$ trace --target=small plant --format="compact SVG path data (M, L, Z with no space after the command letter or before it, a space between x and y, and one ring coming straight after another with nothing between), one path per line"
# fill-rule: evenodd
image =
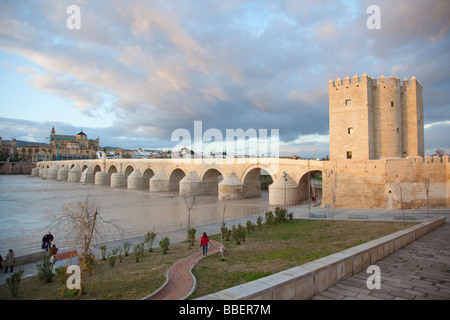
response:
M143 257L143 253L144 249L142 245L140 244L139 244L134 247L134 255L137 263L138 261L139 263L139 259Z
M275 219L272 211L267 211L265 214L265 223L268 224L273 224L275 223Z
M109 266L114 267L117 257L117 254L119 250L117 249L113 249L115 250L112 250L111 254L108 255Z
M287 219L287 209L278 207L276 207L275 210L275 223L281 223L286 221Z
M251 220L247 220L246 223L246 229L248 234L250 234L250 232L254 230L254 225Z
M130 247L130 243L128 242L124 242L126 243L123 243L124 252L125 256L128 256L129 251Z
M10 277L6 278L6 283L10 289L13 297L17 297L20 284L22 276L24 272L25 271L21 269Z
M102 259L104 262L106 259L106 253L107 247L105 246L102 246L100 247Z
M287 217L290 219L288 220L293 220L293 212L289 212L287 215Z
M159 243L160 246L163 252L161 253L165 254L169 249L170 241L168 237L166 237L162 239Z
M232 232L231 230L227 228L225 223L222 223L221 229L222 239L224 239L226 241L230 241L231 234Z
M53 269L55 262L56 261L51 261L51 260L49 255L45 255L43 261L43 263L37 266L38 270L38 279L43 283L47 283L51 282L53 277L54 277Z
M232 237L236 244L240 244L241 242L245 241L245 227L244 227L240 224L237 225L239 226L233 225L231 232Z
M262 223L262 216L258 216L257 221L257 225L260 230Z
M195 243L195 239L196 229L192 228L188 230L188 240L190 244L190 246L193 246Z
M69 276L67 273L67 266L61 266L56 268L55 267L55 272L57 276L58 282L62 285L66 286L67 280Z
M120 264L123 260L123 257L122 252L123 252L122 248L120 248L118 254L119 252L118 256Z
M156 236L156 233L152 232L148 232L145 237L145 242L147 245L150 253L151 252L153 251L152 246L153 248L153 242Z

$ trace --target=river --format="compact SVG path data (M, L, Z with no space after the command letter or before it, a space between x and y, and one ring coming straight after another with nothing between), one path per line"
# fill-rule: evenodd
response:
M90 203L95 203L96 207L105 219L112 221L123 230L132 230L148 228L150 230L159 226L185 223L187 219L187 209L184 197L179 195L177 191L156 193L145 190L136 190L120 189L91 184L85 184L42 179L25 175L0 175L0 253L5 253L9 247L23 246L27 243L39 243L44 234L51 230L56 239L64 236L61 228L54 227L50 228L51 223L63 215L65 206L89 199ZM220 221L224 207L224 201L218 200L216 195L206 195L197 197L191 213L191 220L202 221L212 217ZM254 214L256 210L262 210L268 208L268 192L263 192L262 197L230 201L226 201L226 217L244 216Z

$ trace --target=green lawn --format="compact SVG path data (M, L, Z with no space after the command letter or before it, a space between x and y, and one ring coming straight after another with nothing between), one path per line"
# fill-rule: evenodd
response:
M245 242L238 245L225 241L226 248L225 261L221 261L219 253L212 255L200 261L193 270L198 285L191 298L198 297L278 272L360 244L403 229L414 223L405 225L401 222L337 221L322 221L295 220L276 225L263 225L246 236ZM86 283L86 294L80 297L73 297L66 292L62 295L62 291L65 286L59 283L56 276L51 283L41 284L36 276L22 280L17 299L106 299L110 300L123 299L139 299L148 295L160 287L165 282L165 273L174 262L200 250L198 243L190 250L187 243L172 244L167 254L162 254L160 248L151 253L146 252L144 257L136 263L133 252L121 262L117 260L114 267L110 267L107 261L96 265L94 276L82 278ZM0 287L0 300L13 299L8 286L4 285ZM213 235L213 239L220 240L220 235ZM14 270L19 271L20 266L16 266Z

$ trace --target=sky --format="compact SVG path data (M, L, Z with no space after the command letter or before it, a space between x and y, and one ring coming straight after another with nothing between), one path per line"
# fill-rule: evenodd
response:
M194 122L201 121L203 133L210 128L225 134L227 129L279 130L280 154L307 157L325 157L329 151L328 80L365 74L377 78L381 76L416 77L424 88L425 154L431 154L437 149L450 150L450 0L347 1L251 0L175 0L154 1L0 0L0 136L5 140L15 139L47 143L53 125L57 134L74 135L81 130L91 139L99 137L101 147L112 146L128 149L143 148L170 148L180 143L171 135L178 130L188 130L194 137ZM373 20L373 12L366 9L375 4L380 9L379 20ZM368 20L381 22L378 29L368 28ZM79 8L78 13L67 9L74 4Z

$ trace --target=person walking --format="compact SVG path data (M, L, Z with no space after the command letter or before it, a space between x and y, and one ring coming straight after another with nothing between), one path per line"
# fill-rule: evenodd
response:
M8 268L11 267L11 272L13 272L14 255L14 251L11 249L9 249L9 251L6 257L6 268L4 273L6 273L8 272Z
M45 235L44 236L42 240L42 249L46 250L48 253L48 251L51 247L51 243L53 240L54 239L53 236L49 230L49 233Z
M207 254L208 246L209 242L209 238L206 233L207 232L204 232L202 238L201 236L200 245L202 247L203 251L203 255L206 256Z

